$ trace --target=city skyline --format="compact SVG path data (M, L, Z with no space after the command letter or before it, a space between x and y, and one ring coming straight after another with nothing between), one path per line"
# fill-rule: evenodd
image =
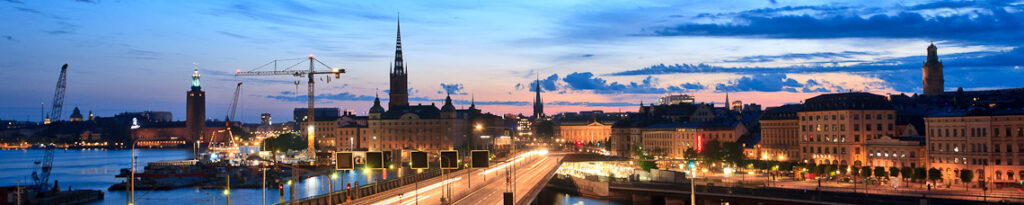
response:
M103 117L126 111L171 111L177 120L184 119L185 102L180 98L187 89L194 62L198 62L208 96L207 116L219 119L226 113L236 81L247 81L239 107L241 121L258 122L259 113L268 112L287 120L292 108L305 107L304 89L291 84L304 79L291 77L269 79L233 77L234 70L249 70L274 59L300 58L311 54L331 65L345 68L348 72L331 84L318 84L317 107L339 107L365 115L377 93L386 97L388 67L393 58L395 28L400 11L405 28L404 43L410 88L410 103L441 104L446 93L451 93L458 108L468 107L471 97L484 112L530 114L535 77L539 76L547 113L584 110L631 111L642 101L649 104L663 94L686 93L697 96L697 101L719 103L728 91L731 99L771 106L792 103L820 94L853 90L877 93L921 93L921 63L925 61L925 48L933 41L939 48L939 59L945 63L946 91L962 87L968 90L1021 87L1011 79L1022 76L1021 37L1024 3L1011 1L975 2L919 2L887 5L846 2L794 4L771 1L751 1L741 6L694 3L606 2L519 2L515 4L446 2L441 4L391 3L386 6L261 1L260 5L214 2L183 5L165 5L161 2L59 2L45 5L35 2L8 1L1 17L31 21L4 23L0 51L9 55L0 63L10 74L0 79L2 91L15 97L0 104L0 119L40 121L38 104L45 101L47 108L60 64L69 63L67 111L75 106Z

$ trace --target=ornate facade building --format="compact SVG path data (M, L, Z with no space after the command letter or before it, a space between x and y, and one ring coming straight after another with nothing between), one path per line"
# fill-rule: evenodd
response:
M801 110L802 106L797 104L768 108L761 116L760 122L761 128L761 140L755 149L759 159L764 160L769 160L786 161L800 159L799 132L798 117L797 113Z
M962 170L972 170L977 181L981 181L997 183L1017 183L1024 178L1024 154L1024 113L1018 109L1008 110L980 110L956 111L940 115L934 115L926 118L927 130L927 145L929 166L943 171L944 178L948 179L945 183L959 183L955 174Z
M857 166L865 165L867 160L867 145L869 141L895 136L895 117L896 113L888 99L884 96L860 92L854 93L823 94L806 100L798 117L800 144L800 159L805 163L830 164Z
M570 122L562 121L558 127L557 125L557 135L566 140L569 142L586 144L589 143L605 143L611 134L611 123L594 120L589 121L574 121Z

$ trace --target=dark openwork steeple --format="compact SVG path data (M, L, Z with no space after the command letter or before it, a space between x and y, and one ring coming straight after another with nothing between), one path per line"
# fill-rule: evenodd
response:
M407 82L408 84L407 72L403 57L400 28L400 21L399 19L397 31L395 56L393 64L390 70L390 88L389 93L390 97L389 104L389 109L393 109L396 107L408 106L408 95Z

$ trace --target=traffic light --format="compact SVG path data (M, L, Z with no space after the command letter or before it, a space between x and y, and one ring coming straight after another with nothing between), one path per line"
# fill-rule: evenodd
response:
M440 154L440 164L442 169L457 169L458 167L458 152L456 151L441 151Z
M489 167L489 151L487 150L475 150L471 151L471 157L472 165L470 165L474 168L485 168Z
M427 159L428 156L426 152L418 151L414 151L416 152L411 152L410 156L411 160L410 159L411 163L410 167L413 169L427 169L429 168L428 157Z
M364 167L368 169L379 169L383 168L383 157L381 152L366 152L366 158Z
M335 160L336 170L350 170L354 169L354 157L352 153L350 152L337 152L339 153L335 153Z

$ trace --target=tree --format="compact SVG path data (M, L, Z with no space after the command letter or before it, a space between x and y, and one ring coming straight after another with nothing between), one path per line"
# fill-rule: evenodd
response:
M726 142L722 144L722 157L724 161L731 163L738 163L744 160L745 156L743 153L743 145L739 143L733 142Z
M722 153L722 147L720 142L716 140L710 140L712 141L705 142L703 151L700 152L700 153L706 162L711 163L722 161L723 158Z
M934 181L942 179L942 173L940 170L933 168L932 168L928 170L928 179Z
M809 165L811 168L811 172L815 174L820 174L824 173L824 166L826 165L820 165L813 164Z
M928 174L926 169L922 167L917 167L919 168L914 168L913 176L912 177L913 179L918 181L922 181L927 178Z
M554 136L554 126L552 122L548 120L543 120L539 122L538 122L536 126L536 134L538 137L545 138L550 138Z
M847 171L848 167L848 165L839 165L837 168L838 171L841 172L846 175L850 175L849 171ZM852 169L851 170L852 172Z
M900 173L900 169L896 167L890 167L888 173L893 177L898 177Z
M861 166L861 172L860 170L861 177L868 178L866 177L871 177L872 173L872 172L871 168L867 166L863 166L862 168Z
M884 167L879 166L874 168L874 176L877 178L883 178L887 176L887 175L886 171Z
M961 181L965 183L965 187L966 187L968 182L969 184L973 179L974 178L973 171L969 170L961 170L960 173L960 177Z
M913 168L909 167L902 167L900 170L901 178L905 180L908 179L909 179L913 176L914 170Z
M609 150L610 152L611 148L611 139L610 137L608 138L604 141L602 145L605 149L605 150Z
M646 150L645 150L639 145L634 145L634 154L638 159L642 159L645 161L639 161L638 164L640 168L646 171L650 171L652 169L656 169L658 168L657 164L653 161L647 161L654 158L652 157L654 156L649 155Z
M303 137L296 134L290 133L282 134L276 137L264 139L262 145L264 146L263 150L283 151L294 150L303 150L307 148L307 141L306 137Z
M822 170L822 174L830 175L835 171L836 171L837 166L835 165L820 165L823 166Z
M684 157L687 159L695 159L699 156L697 152L691 147L692 148L687 148L684 152Z

